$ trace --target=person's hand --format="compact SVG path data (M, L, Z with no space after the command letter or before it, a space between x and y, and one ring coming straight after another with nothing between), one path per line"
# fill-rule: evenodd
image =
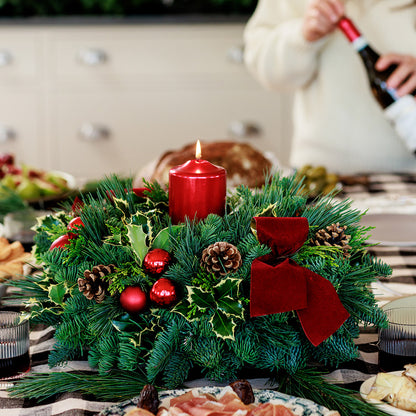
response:
M344 4L339 0L310 0L308 3L305 14L303 19L302 30L303 37L309 42L313 42L318 40L332 32L337 28L337 23L344 13Z
M380 57L376 64L376 69L380 71L386 70L391 65L397 65L397 67L390 76L387 81L387 85L392 88L396 89L398 95L401 96L411 93L416 89L416 56L389 53L391 54L386 54Z

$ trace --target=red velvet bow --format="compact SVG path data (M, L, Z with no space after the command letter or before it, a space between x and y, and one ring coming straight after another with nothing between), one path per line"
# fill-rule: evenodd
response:
M257 231L258 240L272 249L272 254L259 257L252 262L251 273L250 315L253 317L296 310L299 319L306 336L314 346L318 345L332 334L342 325L349 315L339 299L334 287L328 280L286 257L294 253L303 245L307 238L309 227L307 219L303 217L286 217L282 218L272 217L256 217Z

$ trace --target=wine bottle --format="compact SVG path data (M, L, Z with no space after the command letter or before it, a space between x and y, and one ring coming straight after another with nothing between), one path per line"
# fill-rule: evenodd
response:
M374 67L380 56L369 44L365 38L349 18L344 17L339 20L338 26L345 35L360 56L365 67L372 92L377 101L384 110L385 116L393 125L398 135L403 139L406 146L411 152L416 153L416 107L415 90L410 94L400 97L395 89L387 86L387 80L394 70L396 69L397 65L392 65L385 70L379 71Z

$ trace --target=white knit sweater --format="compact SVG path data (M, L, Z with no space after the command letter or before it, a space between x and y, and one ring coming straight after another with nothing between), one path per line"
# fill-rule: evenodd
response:
M360 58L342 33L338 30L324 39L311 43L304 40L301 33L301 23L307 0L260 0L256 10L247 25L245 32L245 62L251 73L267 88L283 91L292 90L296 92L293 112L294 124L294 134L292 144L291 163L295 168L306 164L323 165L333 172L343 173L370 172L401 172L416 171L416 157L410 153L385 118L382 110L371 94L365 70ZM391 52L416 55L416 6L404 8L412 0L348 0L346 4L347 15L353 20L369 42L380 54Z

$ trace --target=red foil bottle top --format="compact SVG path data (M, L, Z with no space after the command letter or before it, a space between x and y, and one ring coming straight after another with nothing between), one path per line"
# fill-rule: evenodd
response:
M360 37L361 37L361 34L354 24L349 18L345 17L344 17L339 21L338 26L343 32L349 40L351 42Z

